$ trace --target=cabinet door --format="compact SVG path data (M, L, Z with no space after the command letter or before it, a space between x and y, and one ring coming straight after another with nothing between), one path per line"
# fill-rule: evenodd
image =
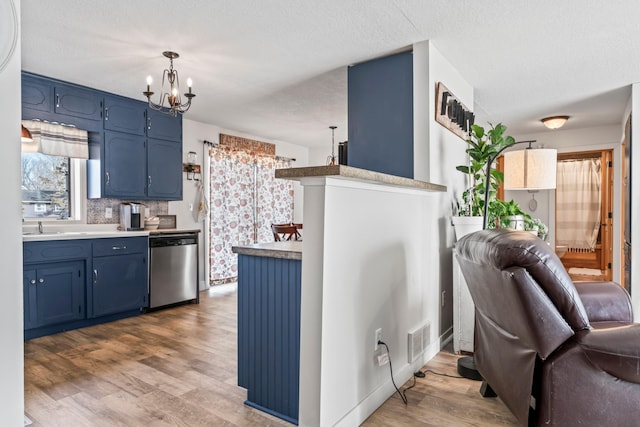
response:
M147 155L148 183L147 194L149 198L155 199L172 200L182 200L182 144L175 142L148 138Z
M96 317L143 308L147 306L147 273L146 254L133 254L98 257L93 258L92 298L93 308L92 317Z
M25 328L41 327L74 320L83 319L85 315L84 308L84 261L79 261L37 265L34 269L25 271L25 285L28 289L27 294L28 303L25 303Z
M105 135L104 156L104 197L144 198L147 184L145 138L142 136L106 131Z
M146 104L142 102L112 96L105 97L104 112L104 129L113 130L138 135L144 135L145 131L145 120Z
M99 92L88 89L62 84L55 84L54 111L58 114L63 114L88 120L97 121L101 121L102 103L102 97Z
M53 84L47 80L22 74L22 97L23 119L28 119L37 118L40 112L51 113L53 110Z
M147 136L150 138L156 138L174 141L182 141L182 118L181 114L176 117L151 109L147 109Z
M37 326L36 307L36 293L37 275L35 269L23 270L23 301L24 323L24 329L31 329Z

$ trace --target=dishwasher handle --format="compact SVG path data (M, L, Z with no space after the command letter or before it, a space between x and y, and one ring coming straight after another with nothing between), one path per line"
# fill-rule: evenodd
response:
M190 237L171 237L157 238L153 238L149 240L149 245L151 248L160 247L181 246L188 245L197 245L198 241L197 237L188 236Z

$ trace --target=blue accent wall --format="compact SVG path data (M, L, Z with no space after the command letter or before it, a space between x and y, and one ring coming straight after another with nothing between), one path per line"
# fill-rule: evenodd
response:
M238 258L238 385L248 390L246 404L295 424L298 423L299 401L300 325L301 260L294 260L244 255L240 254Z
M413 56L411 51L377 59L350 67L348 71L348 150L349 166L410 178L414 177L413 162Z

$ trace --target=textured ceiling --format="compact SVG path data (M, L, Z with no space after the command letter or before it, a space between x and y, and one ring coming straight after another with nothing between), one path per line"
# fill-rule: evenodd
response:
M145 77L151 73L157 83L168 62L161 52L172 49L182 55L174 62L183 79L191 76L197 96L185 117L262 137L310 146L325 145L330 139L329 125L337 125L336 140L347 139L346 66L404 49L416 42L429 39L475 89L476 111L481 120L505 123L512 134L542 131L540 118L561 113L572 117L565 128L579 128L620 123L630 92L630 84L640 79L640 32L636 21L640 13L640 3L634 0L610 2L591 0L482 0L313 0L115 0L105 1L67 0L46 1L22 0L22 61L25 70L143 100Z

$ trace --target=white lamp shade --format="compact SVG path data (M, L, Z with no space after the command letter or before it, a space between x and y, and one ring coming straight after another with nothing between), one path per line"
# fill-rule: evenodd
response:
M531 190L556 189L557 150L553 149L526 149L524 150L512 151L504 153L504 188L507 190Z

